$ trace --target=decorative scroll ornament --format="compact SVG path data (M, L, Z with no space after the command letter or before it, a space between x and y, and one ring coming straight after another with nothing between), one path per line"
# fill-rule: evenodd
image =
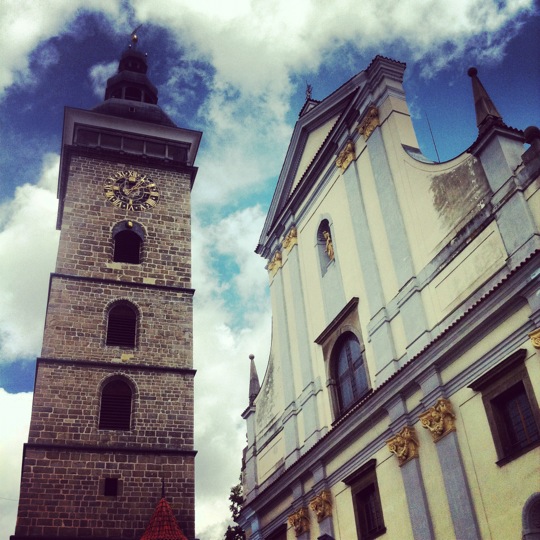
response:
M282 252L276 251L271 261L268 263L267 268L273 277L281 267L282 263L282 257L281 253Z
M328 517L332 516L332 503L331 494L329 490L324 490L310 501L310 506L316 515L317 519L319 523L324 519Z
M451 402L445 398L440 398L435 405L419 416L422 426L430 431L434 442L436 442L449 433L456 430L455 425L455 416Z
M363 135L365 140L367 140L374 130L379 124L378 110L376 107L372 106L360 124L358 130L361 135Z
M283 249L290 250L293 246L297 244L297 231L295 227L292 227L289 231L285 237L282 242L282 245Z
M415 431L413 427L405 426L397 435L387 441L387 445L391 453L395 454L399 462L399 466L401 466L413 459L418 457L419 453L418 449L419 443Z
M530 335L529 336L533 345L536 349L540 349L540 328L539 328L528 334Z
M340 152L336 160L336 166L344 171L348 168L349 164L356 158L355 153L355 148L353 140L348 140L346 144L344 149Z
M305 508L301 508L291 515L289 516L288 521L293 528L297 537L303 533L309 531L309 515L308 508L304 507Z

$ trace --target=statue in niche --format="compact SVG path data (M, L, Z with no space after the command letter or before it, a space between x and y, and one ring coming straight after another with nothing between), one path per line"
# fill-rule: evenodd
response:
M335 255L331 236L329 231L325 230L323 232L323 236L325 240L326 244L325 247L325 251L327 255L331 261L334 260Z

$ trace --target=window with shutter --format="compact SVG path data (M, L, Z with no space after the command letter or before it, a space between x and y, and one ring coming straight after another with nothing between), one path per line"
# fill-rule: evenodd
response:
M128 348L134 348L136 344L137 312L134 307L127 303L116 304L109 310L108 317L106 341L106 345L123 347Z
M132 392L130 387L127 383L120 379L115 379L105 385L102 391L101 398L99 421L99 429L116 430L130 430L131 426L132 396Z

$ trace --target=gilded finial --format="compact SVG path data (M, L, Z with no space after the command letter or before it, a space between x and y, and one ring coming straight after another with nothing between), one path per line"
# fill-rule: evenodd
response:
M131 42L130 47L136 48L138 41L139 38L138 37L137 33L140 28L141 28L142 24L141 24L132 31L130 36L130 40Z

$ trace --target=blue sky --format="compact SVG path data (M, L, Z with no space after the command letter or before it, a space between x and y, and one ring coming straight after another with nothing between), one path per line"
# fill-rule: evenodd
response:
M114 71L132 29L140 24L140 49L148 53L150 78L159 89L159 103L178 125L205 132L197 161L200 169L193 192L193 283L197 291L195 302L195 365L198 370L196 391L197 481L197 531L201 540L221 539L229 513L227 499L230 486L237 482L245 430L240 414L247 403L249 353L255 354L260 376L264 375L270 342L270 313L265 262L253 253L297 115L304 103L306 83L312 84L314 99L322 99L367 65L376 53L406 62L405 90L421 149L429 158L436 159L426 117L430 122L442 161L462 153L477 137L468 66L477 65L479 76L507 124L520 129L540 123L540 19L531 0L430 0L403 0L398 3L380 0L320 2L316 0L201 0L196 4L182 0L160 0L158 11L150 0L3 0L1 9L0 119L3 143L0 147L0 411L2 434L9 433L0 444L0 455L9 457L0 463L0 531L13 532L23 442L27 436L35 360L40 350L49 273L54 269L58 237L55 230L57 174L64 106L90 109L102 100L105 81Z

